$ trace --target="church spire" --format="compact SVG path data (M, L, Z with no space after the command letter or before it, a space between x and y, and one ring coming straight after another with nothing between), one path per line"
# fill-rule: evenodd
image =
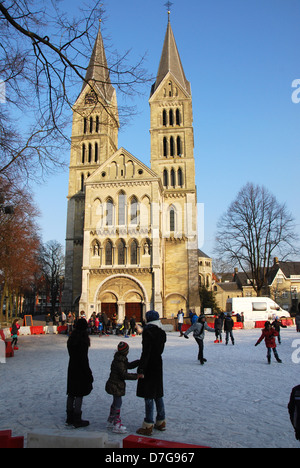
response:
M107 62L103 40L101 30L101 21L100 21L98 34L95 43L89 64L86 72L85 81L83 85L82 90L83 91L87 85L87 82L92 81L94 82L97 88L102 94L106 101L110 101L114 93L114 89L111 83L109 70Z
M152 88L151 96L154 93L168 73L170 72L173 76L183 88L190 96L191 90L190 84L186 78L180 57L176 43L171 24L169 10L168 12L168 24L161 58L157 76L156 81Z

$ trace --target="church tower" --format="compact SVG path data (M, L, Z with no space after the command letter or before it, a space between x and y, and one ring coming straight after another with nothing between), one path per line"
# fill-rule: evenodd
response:
M118 148L118 136L119 124L116 92L111 83L100 26L94 46L80 95L73 107L73 118L69 175L68 210L67 216L65 285L63 301L63 306L70 309L78 306L81 294L82 282L83 236L85 208L85 186L88 179Z
M152 87L150 99L151 125L151 169L160 177L163 188L163 206L162 210L163 220L162 230L163 234L164 270L163 274L164 294L164 309L168 316L176 315L179 308L189 307L200 313L199 283L198 278L198 246L197 223L197 195L195 181L194 141L193 126L193 116L191 87L185 75L171 25L169 11L169 19L160 62L156 80Z

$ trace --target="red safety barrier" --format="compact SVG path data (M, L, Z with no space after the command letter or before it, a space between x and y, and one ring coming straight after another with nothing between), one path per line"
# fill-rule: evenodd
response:
M14 351L12 347L11 341L5 341L6 347L6 358L9 358L14 357Z
M282 324L282 325L287 326L294 326L294 322L292 318L286 318L288 319L283 319L281 320Z
M12 431L10 430L3 430L5 431L0 431L0 448L24 448L24 437L12 437Z
M172 449L181 448L188 449L195 448L199 449L200 448L204 448L208 449L209 447L197 445L174 442L144 437L131 435L123 439L123 448L131 448L129 449L136 448L154 449L165 448Z
M38 335L42 334L41 335L45 334L44 327L42 326L31 326L30 328L31 332L31 335Z
M243 329L243 323L239 322L235 322L234 325L234 329Z
M255 324L255 328L259 328L263 329L265 325L266 321L266 320L264 321L256 321Z
M65 325L63 326L58 326L57 329L58 334L62 334L66 332L67 328L67 326Z

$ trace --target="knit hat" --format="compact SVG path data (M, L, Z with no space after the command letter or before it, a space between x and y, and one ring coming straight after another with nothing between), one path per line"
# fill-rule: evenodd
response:
M154 311L148 311L146 314L146 319L147 323L155 321L160 320L160 317L158 312Z
M86 320L87 319L82 318L78 320L76 324L76 329L80 331L84 331L87 330L88 326L88 324Z
M124 354L125 356L126 352L127 354L129 350L129 346L128 344L124 342L120 342L118 346L118 351L120 354Z

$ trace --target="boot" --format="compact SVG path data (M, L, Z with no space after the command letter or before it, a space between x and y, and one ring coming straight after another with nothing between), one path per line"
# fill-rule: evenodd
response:
M156 421L156 423L154 427L157 430L161 431L165 431L166 429L166 421L164 420L160 421Z
M146 423L144 420L142 427L136 431L137 434L145 436L151 436L153 431L154 424L150 423Z
M68 425L73 425L74 421L74 411L67 411L67 419L65 424Z
M78 413L74 413L74 419L73 426L76 428L80 428L89 426L89 421L82 420L81 415L82 417L82 412Z

